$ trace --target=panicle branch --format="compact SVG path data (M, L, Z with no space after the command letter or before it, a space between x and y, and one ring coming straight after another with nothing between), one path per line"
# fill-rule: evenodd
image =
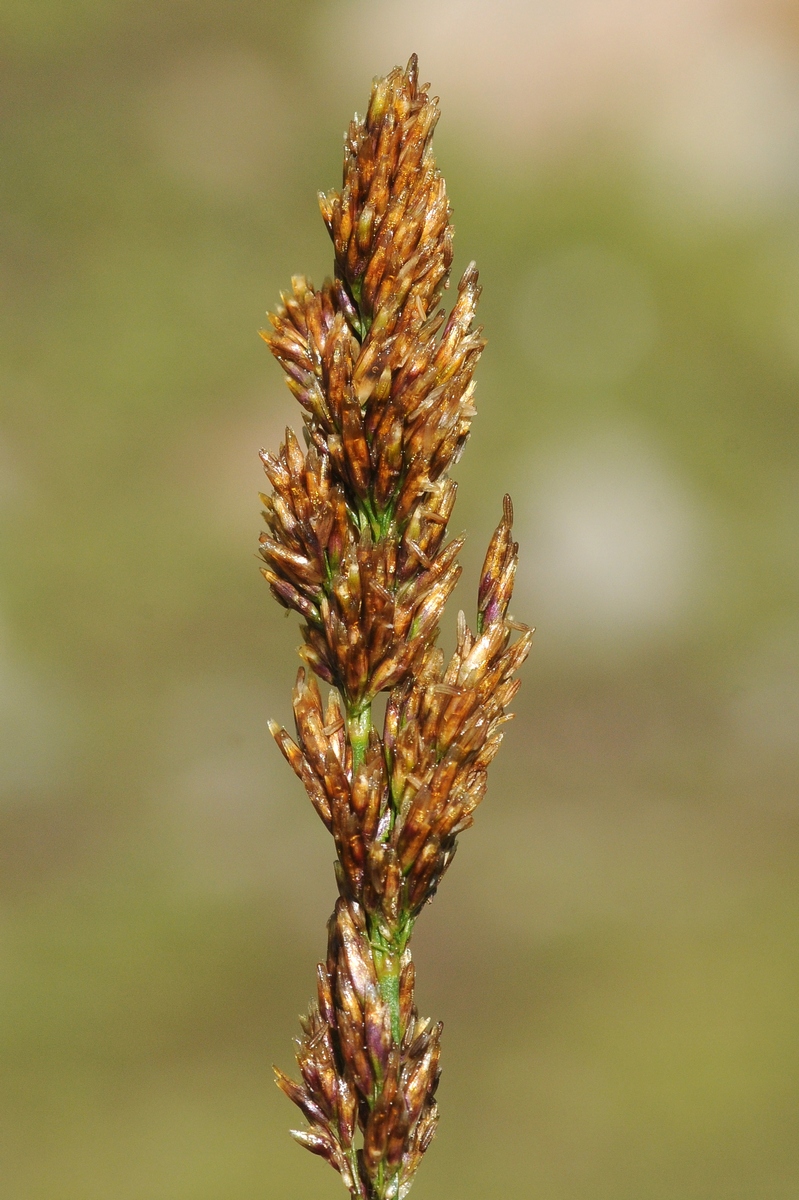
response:
M336 1167L353 1197L380 1200L404 1197L436 1128L441 1026L417 1016L409 941L415 918L434 894L455 853L458 835L472 823L518 684L513 675L529 653L532 631L507 617L518 556L509 496L487 553L480 579L475 633L459 613L456 650L448 662L436 644L440 616L459 578L462 537L446 541L457 486L447 473L462 453L475 411L473 374L485 341L473 322L480 289L474 263L463 273L449 317L439 306L452 265L451 209L431 148L439 103L418 83L417 57L374 82L365 118L354 117L346 134L342 189L320 194L320 207L335 249L335 273L319 290L297 275L263 334L302 410L304 447L290 428L278 453L260 452L271 492L261 496L267 530L261 536L262 570L277 601L302 617L301 667L292 696L297 740L272 721L270 730L335 842L338 900L329 924L327 960L318 966L317 999L304 1021L298 1056L301 1083L277 1072L278 1085L301 1109L310 1127L292 1136ZM371 702L380 691L388 693L382 732L371 724ZM315 676L332 686L324 701Z

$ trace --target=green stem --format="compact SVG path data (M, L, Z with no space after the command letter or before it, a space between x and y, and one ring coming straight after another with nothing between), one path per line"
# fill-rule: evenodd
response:
M402 1028L399 997L399 988L403 953L409 941L412 930L412 922L407 914L402 914L398 923L387 928L373 927L370 936L373 959L381 994L391 1013L392 1037L396 1043L400 1043L404 1032Z
M354 773L364 760L371 729L371 705L368 701L348 711L347 722L348 736L352 751L352 769Z
M398 960L389 973L379 977L379 985L382 996L388 1006L391 1015L392 1037L396 1043L400 1043L402 1035L400 1015L399 996L399 964Z

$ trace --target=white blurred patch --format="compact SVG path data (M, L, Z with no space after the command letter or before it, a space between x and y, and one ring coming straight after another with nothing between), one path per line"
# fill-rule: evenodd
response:
M625 379L649 352L657 335L657 313L647 278L636 264L599 245L587 244L566 247L539 262L526 285L522 287L518 307L519 333L524 347L539 369L557 383L612 384Z
M540 159L576 140L582 146L595 135L624 139L654 169L656 189L667 197L689 193L727 209L764 200L797 183L799 91L796 65L754 0L488 0L408 0L400 6L363 0L331 6L331 22L322 28L324 51L339 71L381 73L418 51L422 75L444 99L445 120L467 134L470 143L511 170L516 163Z
M626 104L631 87L644 85L647 73L651 89L662 73L663 48L684 40L696 22L687 1L639 3L631 0L443 0L432 6L424 0L406 0L402 7L354 0L337 6L332 30L326 30L329 54L371 65L372 73L382 72L417 51L423 80L432 80L434 93L444 97L449 118L503 150L525 150L587 123L591 126L627 111L626 123L641 121L642 111Z
M653 171L652 183L669 198L678 192L690 201L702 201L718 213L743 211L796 192L799 181L799 67L766 43L750 36L735 36L709 42L671 86L652 122L651 133L643 149Z
M737 742L741 742L750 750L760 750L773 757L799 757L799 631L791 630L771 635L752 653L746 655L729 709L731 727Z
M698 594L702 580L703 524L697 502L653 447L626 432L607 432L581 445L554 453L537 468L524 508L519 504L519 534L525 545L522 581L529 591L524 606L535 612L536 622L548 639L595 638L610 634L615 640L668 633L686 615Z
M260 194L275 168L290 129L290 114L267 62L255 54L227 49L214 54L204 53L176 61L145 99L145 124L160 160L169 172L222 199Z

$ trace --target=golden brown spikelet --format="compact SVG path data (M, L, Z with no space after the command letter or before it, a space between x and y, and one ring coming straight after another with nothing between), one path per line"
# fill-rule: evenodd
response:
M460 576L462 538L446 541L457 488L448 472L463 450L475 411L473 373L485 342L473 323L480 290L474 263L464 271L450 315L438 309L453 263L450 205L431 147L439 104L419 82L416 57L375 82L365 117L352 120L346 138L342 188L319 196L335 251L334 275L317 291L304 276L295 276L263 335L301 407L305 448L290 428L278 453L260 452L272 492L261 497L267 529L259 540L264 574L277 601L302 616L302 660L293 695L296 740L272 721L271 731L334 840L339 898L329 924L327 959L317 970L317 998L304 1021L298 1056L300 1083L277 1071L277 1083L309 1122L292 1136L337 1169L351 1195L366 1200L401 1200L436 1130L441 1026L417 1017L409 942L415 919L434 894L454 856L458 835L472 823L519 683L512 677L529 652L533 632L507 616L518 556L509 496L485 558L479 585L475 634L459 613L456 648L448 663L435 644L442 612ZM388 693L382 733L371 724L371 703L381 690ZM333 686L325 702L314 675Z

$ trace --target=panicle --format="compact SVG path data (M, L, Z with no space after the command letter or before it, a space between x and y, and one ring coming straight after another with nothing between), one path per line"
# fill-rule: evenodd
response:
M303 1036L298 1043L297 1059L301 1080L295 1082L275 1067L276 1082L285 1095L296 1104L308 1122L308 1129L291 1131L297 1142L326 1159L340 1174L351 1195L364 1198L383 1195L382 1184L390 1180L394 1189L385 1195L405 1195L437 1123L436 1091L439 1078L441 1024L420 1020L412 999L412 965L407 950L404 978L411 991L397 1011L381 989L374 963L366 916L361 906L340 899L330 923L328 962L317 967L317 998L302 1022Z
M409 942L416 916L434 895L485 792L488 768L498 749L519 682L513 677L530 650L532 631L508 615L518 557L510 496L488 549L479 582L475 633L459 613L455 651L447 662L436 644L442 612L462 573L458 558L464 538L447 536L458 487L448 473L463 451L475 412L474 370L485 343L474 319L481 289L473 262L461 276L450 314L439 307L452 265L451 209L431 146L439 104L419 82L416 57L374 82L365 117L353 119L345 137L342 187L320 195L320 208L334 248L334 273L317 291L305 276L295 276L262 335L282 368L303 415L302 440L289 428L278 452L260 451L270 490L261 497L266 528L259 541L262 572L278 602L302 616L302 661L293 692L294 735L270 721L270 730L335 843L338 900L329 924L327 958L317 971L317 998L303 1022L298 1052L299 1083L277 1071L277 1084L302 1111L309 1127L292 1136L337 1169L352 1196L367 1200L404 1198L436 1128L441 1026L417 1017ZM371 703L380 692L388 692L382 731L372 725ZM324 700L316 677L331 685Z
M362 335L376 322L383 330L400 324L408 298L415 312L408 315L417 327L437 302L452 263L452 230L445 184L436 167L431 140L439 116L438 99L428 97L426 86L418 86L418 63L414 55L404 72L396 67L387 77L375 80L364 120L353 119L346 136L342 189L320 195L320 207L334 245L337 277L343 280L360 307Z
M404 679L416 667L460 572L451 560L437 571L456 490L446 471L459 459L475 414L473 373L485 341L472 325L480 290L474 263L464 273L450 317L435 310L450 275L452 232L445 186L435 164L431 141L438 114L437 102L420 86L414 58L404 72L398 68L375 83L365 118L352 122L346 138L343 188L324 197L322 207L335 249L335 275L317 292L304 276L295 276L263 336L283 368L305 418L305 452L290 429L277 456L261 451L272 494L262 497L268 530L261 539L264 573L278 602L303 616L304 660L351 702L362 703Z

